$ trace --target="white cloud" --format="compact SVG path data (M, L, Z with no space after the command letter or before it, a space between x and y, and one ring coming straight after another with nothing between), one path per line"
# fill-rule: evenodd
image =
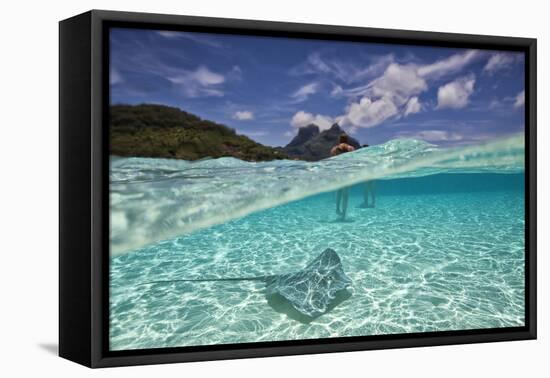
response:
M357 127L363 127L367 128L376 126L385 120L398 114L398 109L392 100L387 97L383 97L377 100L373 101L368 97L364 97L357 103L353 103L348 106L347 111L343 119L343 125L345 126L349 125Z
M412 114L419 113L422 109L422 105L417 96L414 97L410 98L405 107L404 115L406 116Z
M395 61L393 54L390 54L377 57L366 67L353 70L352 81L364 80L370 77L375 77L381 75L386 69L389 65Z
M412 95L416 95L428 89L426 81L420 76L417 73L416 67L412 65L403 65L392 63L388 67L382 76L371 83L367 93L375 97L388 97L395 101L397 106L405 104Z
M224 82L225 80L224 76L213 72L201 65L198 69L191 74L192 77L201 84L206 86L211 85L220 84Z
M396 63L392 63L386 69L382 75L365 85L349 89L343 90L344 94L353 97L363 96L374 97L390 96L396 99L402 104L406 103L409 97L420 93L424 91L428 88L425 80L417 74L417 68L413 65L403 65Z
M238 120L242 121L247 120L252 120L254 119L254 115L253 112L244 110L246 111L238 111L233 114L232 118Z
M182 33L181 32L169 31L157 31L157 34L169 39L173 39L181 37Z
M343 118L344 125L350 125L354 127L374 127L387 120L393 117L415 113L421 111L421 106L418 95L428 89L426 81L417 74L417 68L413 65L404 65L393 63L388 66L383 75L363 87L358 89L356 93L364 96L357 102L351 103L347 108Z
M242 80L242 70L238 65L234 65L231 69L226 75L228 80L236 80L238 81Z
M310 124L314 124L318 126L320 130L328 129L336 122L332 117L318 114L314 115L314 114L303 111L298 111L300 112L295 113L291 120L291 126L297 128L306 126Z
M432 79L439 78L445 75L458 72L481 56L480 52L477 50L467 50L465 53L455 54L445 59L442 59L431 64L420 66L418 69L418 74L423 77Z
M110 85L111 85L117 84L123 82L122 76L120 74L115 68L111 68L109 77Z
M306 100L310 95L314 94L318 91L319 87L319 83L315 82L312 82L301 87L290 96L295 99L298 102L302 102Z
M496 53L491 56L487 62L483 69L484 72L491 74L498 70L506 67L512 64L515 60L513 55L509 53Z
M348 60L330 59L321 56L319 52L310 53L305 63L291 69L290 74L297 75L317 75L321 74L328 75L343 82L348 84L369 79L380 75L389 64L395 60L392 54L371 57L370 62L367 66L359 65L352 63Z
M474 91L475 78L472 74L455 80L440 87L439 87L437 96L438 100L437 109L452 108L456 109L463 108L469 103L469 98Z
M339 97L343 92L343 88L339 85L334 85L334 86L331 92L331 96L334 97Z
M514 108L516 108L523 107L525 103L525 91L523 90L515 97Z
M322 60L319 53L313 53L308 56L307 61L311 66L313 68L319 71L324 73L328 73L332 71L333 69L326 63Z
M335 118L344 127L355 128L362 127L366 128L375 127L389 119L404 117L422 111L423 106L419 96L428 90L430 80L437 80L460 71L480 57L482 53L477 50L468 50L430 64L423 65L414 63L406 64L397 63L391 55L382 57L375 63L361 70L351 70L345 64L321 59L320 54L313 54L308 57L309 70L305 73L327 73L347 83L371 76L376 72L378 76L366 84L346 89L338 84L334 84L331 96L347 96L354 100L347 106L343 115ZM469 97L473 92L474 77L463 80L458 80L440 88L438 93L439 107L463 107L468 103ZM303 93L299 96L297 91L296 96L302 98L307 96ZM351 77L346 80L345 75Z
M157 34L165 38L170 39L187 39L197 43L212 47L218 48L223 47L223 44L217 40L211 37L206 36L198 33L194 33L173 31L157 31Z
M193 71L182 71L176 76L168 77L168 80L175 84L180 86L185 94L189 97L216 96L223 96L224 94L220 87L225 81L225 77L222 75L209 70L206 66L201 66Z

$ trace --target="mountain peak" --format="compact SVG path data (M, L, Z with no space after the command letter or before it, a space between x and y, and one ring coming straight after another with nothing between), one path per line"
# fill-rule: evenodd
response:
M314 130L312 129L317 129L318 132L320 130L319 126L315 125L317 124L312 123L308 125L303 127L300 127L299 130L305 129L309 129Z
M297 134L286 147L290 147L302 145L316 136L320 133L320 128L316 125L312 123L306 126L299 128Z
M329 157L331 148L339 143L339 137L345 131L335 122L330 128L320 131L320 128L314 124L310 124L299 129L297 134L288 145L283 148L288 155L292 157L306 160L315 161ZM352 137L348 137L348 143L356 148L360 148L359 142Z

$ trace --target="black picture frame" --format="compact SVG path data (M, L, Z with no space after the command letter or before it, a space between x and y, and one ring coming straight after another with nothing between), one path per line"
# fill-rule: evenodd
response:
M487 342L536 339L536 57L536 39L397 30L214 18L92 10L59 23L59 173L59 356L90 367L101 367L288 355ZM108 307L109 221L108 152L109 58L107 30L114 26L240 34L340 40L518 51L525 53L525 90L526 100L525 123L525 196L525 265L525 327L323 339L120 351L108 351Z

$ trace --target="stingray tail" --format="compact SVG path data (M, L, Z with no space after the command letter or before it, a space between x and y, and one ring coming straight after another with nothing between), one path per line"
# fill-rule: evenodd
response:
M167 284L179 282L224 282L247 281L264 281L268 279L273 276L259 276L255 277L248 277L226 278L216 278L194 279L186 279L168 280L164 280L143 282L138 284L139 286L143 285L154 284Z

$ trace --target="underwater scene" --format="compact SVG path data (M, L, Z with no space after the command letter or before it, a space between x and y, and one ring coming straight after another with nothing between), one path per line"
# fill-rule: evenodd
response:
M524 178L524 135L517 136L477 146L443 149L419 140L396 140L315 162L280 160L265 162L248 162L227 158L193 161L145 158L111 158L110 344L113 350L410 333L524 326L524 255L525 251ZM337 213L337 196L347 196L347 211Z

